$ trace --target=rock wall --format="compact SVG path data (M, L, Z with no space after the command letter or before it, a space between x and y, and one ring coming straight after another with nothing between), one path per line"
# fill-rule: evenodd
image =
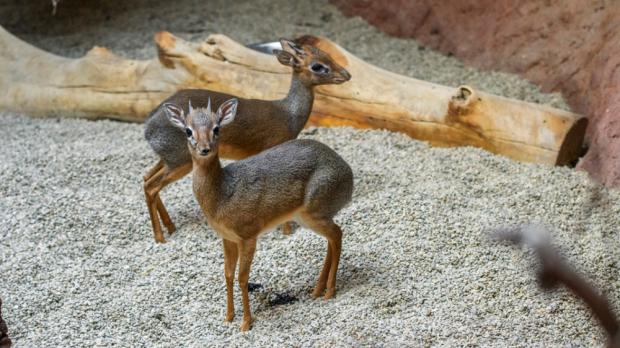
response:
M413 37L425 44L446 53L452 54L477 67L517 73L538 84L546 91L561 91L574 111L588 115L590 122L587 135L589 150L577 167L587 171L597 180L608 186L620 186L620 162L618 156L620 152L620 2L612 0L524 0L520 1L504 0L395 0L391 1L365 0L329 0L348 15L358 15L390 34L402 37Z

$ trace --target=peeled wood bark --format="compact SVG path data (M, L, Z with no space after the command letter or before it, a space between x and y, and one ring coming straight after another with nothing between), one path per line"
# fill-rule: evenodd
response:
M163 31L155 35L159 56L155 59L141 61L124 59L101 47L95 47L82 58L73 59L56 56L38 49L18 39L0 27L0 108L44 116L57 115L91 118L109 118L128 121L142 121L148 113L167 96L182 88L205 88L248 98L274 99L283 97L289 89L290 69L279 64L275 58L252 50L222 35L211 35L203 43L190 43ZM343 85L318 86L310 124L328 126L349 125L362 128L383 128L404 133L439 146L475 146L519 160L542 163L563 165L575 160L580 153L587 119L573 113L483 93L467 86L450 88L391 73L366 63L325 38L311 38L315 45L327 52L352 74L353 79Z

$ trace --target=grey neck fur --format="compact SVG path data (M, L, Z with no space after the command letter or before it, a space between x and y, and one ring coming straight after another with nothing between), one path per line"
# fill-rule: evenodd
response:
M289 129L293 134L298 134L303 128L309 117L312 108L314 97L313 86L307 84L302 81L297 73L293 73L289 90L288 95L279 102L286 111L289 116Z

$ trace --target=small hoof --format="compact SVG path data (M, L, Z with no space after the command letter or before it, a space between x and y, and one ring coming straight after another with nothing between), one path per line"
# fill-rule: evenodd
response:
M333 288L329 289L327 289L327 290L324 297L326 300L331 299L335 296L335 289Z
M311 296L316 299L322 296L323 292L325 289L325 285L321 284L317 284L317 285L313 291Z
M155 238L156 243L159 244L165 244L166 242L166 241L163 237L161 238Z
M249 320L244 320L242 324L241 323L240 331L245 332L249 330L250 330L252 320L251 319Z
M231 314L227 314L225 318L225 321L228 322L232 322L234 318L234 313L229 313Z
M167 227L168 233L171 235L176 232L176 226L172 223L168 226Z

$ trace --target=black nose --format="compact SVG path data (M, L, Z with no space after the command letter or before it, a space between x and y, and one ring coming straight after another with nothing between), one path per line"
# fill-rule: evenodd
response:
M210 150L206 148L204 150L203 148L200 152L201 155L204 156L208 155L208 154Z
M343 69L342 69L341 73L343 76L347 81L350 80L351 76L349 72L347 70Z

